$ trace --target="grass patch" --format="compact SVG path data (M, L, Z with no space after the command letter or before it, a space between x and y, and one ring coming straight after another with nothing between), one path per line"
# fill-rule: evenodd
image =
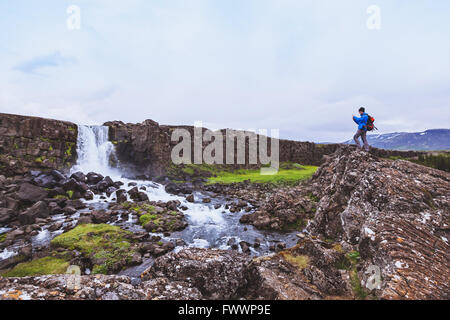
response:
M285 260L292 265L296 267L300 270L302 270L306 268L309 264L309 257L305 255L301 255L295 256L289 253L285 252L281 253L281 254L284 259Z
M14 268L7 272L2 275L5 277L17 277L36 276L56 274L64 274L69 266L69 262L62 259L49 256L50 257L46 257L28 262L18 264Z
M131 260L134 250L130 250L131 242L127 237L133 233L123 230L119 227L106 224L86 224L77 226L76 228L60 235L51 241L51 246L54 247L64 248L71 251L78 250L85 256L96 262L93 266L93 273L102 273L107 274L117 270L118 266L125 266Z
M216 183L223 184L227 184L243 182L248 180L253 183L262 183L285 184L294 184L300 181L310 178L316 171L318 167L314 166L301 166L301 168L287 169L280 169L275 175L262 175L260 169L243 169L232 172L222 172L208 179L208 184L212 184Z
M359 278L356 266L359 261L360 257L360 253L357 251L352 251L347 253L343 259L337 263L336 267L341 270L348 270L350 278L350 283L354 294L356 298L362 300L367 298L368 294L366 290L361 286L361 281Z

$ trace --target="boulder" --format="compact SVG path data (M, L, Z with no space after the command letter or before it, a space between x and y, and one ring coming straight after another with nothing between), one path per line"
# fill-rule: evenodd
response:
M177 253L169 253L157 259L151 268L144 272L142 276L143 280L161 277L174 281L186 282L199 290L205 299L231 299L236 297L239 291L248 285L246 278L246 271L250 260L244 255L229 251L197 249L184 249Z
M17 198L22 202L28 204L30 204L35 203L44 199L47 197L48 193L45 189L31 184L29 183L24 183L22 184L21 184L20 188L17 194Z
M72 180L72 178L79 182L83 182L83 183L87 181L86 175L82 172L75 172L77 173L73 173L70 177Z
M50 210L47 204L43 201L40 201L36 203L31 207L24 212L20 213L18 217L19 221L22 225L26 225L34 223L36 220L36 218L47 218L50 214Z
M95 185L101 181L102 181L104 177L100 174L98 174L93 172L89 172L87 175L87 181L89 185Z

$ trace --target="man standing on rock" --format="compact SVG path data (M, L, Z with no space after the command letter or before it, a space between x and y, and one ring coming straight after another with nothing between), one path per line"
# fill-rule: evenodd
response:
M358 130L354 136L354 140L357 146L361 149L361 146L359 140L360 136L362 140L364 145L364 149L369 152L369 145L367 139L367 129L368 115L369 114L365 113L365 108L361 107L359 110L360 117L353 116L353 119L358 126Z

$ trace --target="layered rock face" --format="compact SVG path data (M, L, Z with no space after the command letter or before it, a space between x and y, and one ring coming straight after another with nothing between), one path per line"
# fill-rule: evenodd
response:
M317 172L312 182L312 187L320 199L316 216L309 228L311 232L336 240L342 240L357 247L361 255L363 270L372 264L381 268L383 279L382 287L376 294L382 298L436 299L449 297L450 289L450 247L448 242L450 237L450 174L401 160L393 161L379 159L362 152L355 152L345 148L338 152L323 166Z
M350 147L342 147L321 166L311 181L298 187L280 191L270 196L256 212L243 217L241 221L263 229L281 230L298 219L311 219L307 229L312 235L359 252L360 256L359 269L359 278L365 283L371 275L365 273L371 265L379 267L383 281L375 293L379 297L387 299L405 298L412 299L441 299L447 297L450 291L449 243L450 231L450 175L443 171L432 169L402 160L385 160ZM310 217L314 211L314 219Z
M118 158L122 167L128 167L133 170L147 175L156 176L166 175L168 168L172 165L171 154L173 147L177 145L178 141L171 141L172 133L177 129L183 129L190 133L191 141L191 161L194 162L194 126L175 126L159 125L156 121L147 120L139 124L126 124L120 121L108 122L104 124L109 127L110 140L115 144ZM339 148L340 144L317 144L310 142L303 142L280 139L279 144L279 161L284 162L290 161L307 165L321 165L324 161L324 155L330 155ZM233 165L237 168L254 166L259 167L261 160L258 156L256 165L249 162L249 151L251 147L259 155L259 144L251 144L248 135L245 141L245 164L240 164L237 160L237 138L233 143L234 157L235 161ZM372 153L384 157L394 156L413 157L420 153L373 149ZM227 145L226 132L223 128L220 132L223 138L223 164L226 164L226 153ZM202 153L211 142L204 139L202 143ZM267 150L271 148L270 138L267 143ZM238 134L244 131L233 131ZM202 128L203 133L208 129ZM266 138L260 141L265 142Z
M76 156L77 128L75 124L68 122L32 117L15 115L0 113L0 172L5 175L23 174L31 170L36 170L67 169L75 162Z

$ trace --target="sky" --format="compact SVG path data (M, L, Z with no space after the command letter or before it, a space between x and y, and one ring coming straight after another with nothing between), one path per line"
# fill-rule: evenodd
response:
M450 128L450 1L444 0L208 0L39 0L0 0L0 112L37 116L72 121L79 124L100 124L112 120L137 123L150 118L162 124L192 125L197 121L210 128L259 129L280 129L280 137L303 141L340 142L352 137L357 127L351 118L362 105L375 118L379 133L406 131L415 132L435 128ZM67 20L74 21L73 11L68 13L70 5L80 9L80 29L67 28ZM368 28L368 19L379 23L379 29ZM379 9L379 16L367 11L373 4Z

